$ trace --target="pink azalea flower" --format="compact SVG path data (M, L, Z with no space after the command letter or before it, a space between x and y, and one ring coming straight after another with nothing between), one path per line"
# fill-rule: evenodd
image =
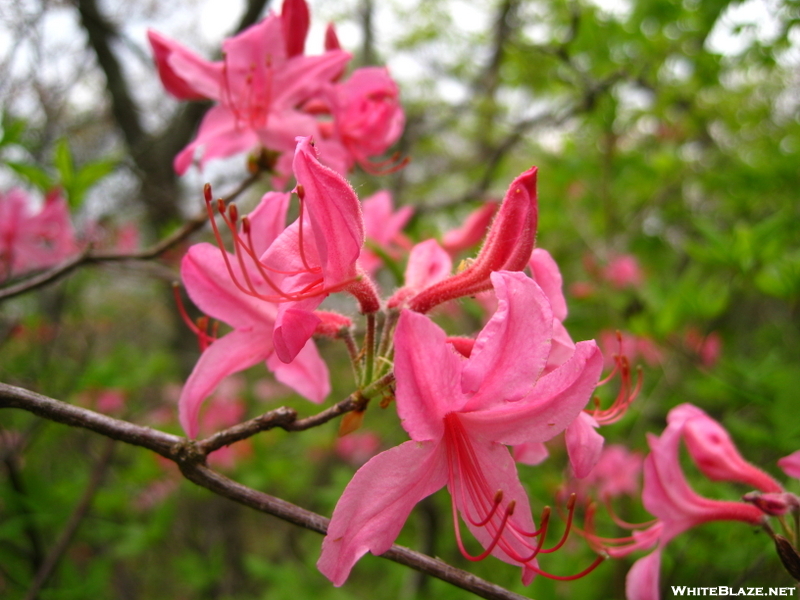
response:
M714 472L716 477L722 474L731 475L722 464L731 459L731 445L719 437L719 429L709 424L710 418L694 406L685 403L669 412L667 427L660 437L649 435L648 440L651 451L644 461L644 485L642 497L645 508L658 519L649 529L637 532L632 543L622 547L606 549L613 556L624 556L635 550L658 544L651 554L637 561L628 573L626 581L626 600L658 600L660 560L663 549L670 540L689 529L711 521L738 521L753 525L761 525L765 519L764 512L755 505L739 502L714 500L700 496L689 486L679 461L679 446L681 438L687 435L694 441L687 443L692 459L699 460L700 470Z
M687 348L697 356L702 366L709 369L714 367L718 361L721 353L722 345L722 341L718 332L713 331L704 336L695 328L693 327L687 330L684 337L684 342Z
M700 409L690 404L683 404L671 410L667 421L683 424L683 438L690 455L700 471L712 481L733 481L745 484L767 493L778 493L783 491L782 486L764 471L747 461L741 456L725 428Z
M78 250L67 204L57 189L48 194L40 211L34 214L31 209L29 199L22 190L13 189L5 194L0 193L0 280L29 271L54 266L67 258Z
M499 205L497 201L489 201L471 213L465 220L462 226L456 229L451 230L445 233L442 239L442 245L448 253L454 256L465 250L469 249L477 245L485 236Z
M413 207L405 206L394 212L391 192L382 190L363 200L362 206L367 245L362 251L359 258L359 262L364 271L372 276L382 264L381 258L369 249L371 244L375 246L390 256L397 257L397 246L410 246L409 242L402 234L402 230L413 214Z
M799 450L791 454L778 460L778 466L789 476L800 480L800 450Z
M229 377L222 381L212 396L209 406L203 413L200 419L200 432L205 435L209 435L242 422L246 413L246 406L241 395L245 384L240 377ZM251 440L244 440L232 445L221 448L208 455L208 461L211 466L227 469L232 469L239 460L249 456L252 452L252 445Z
M310 400L320 403L330 391L327 367L319 355L314 344L306 338L289 364L280 361L275 353L274 334L280 308L278 303L258 298L241 287L241 281L248 281L253 289L270 290L263 273L210 244L193 245L182 261L181 273L188 295L200 309L211 317L228 324L233 328L231 332L213 341L204 351L184 387L179 400L179 413L181 425L190 437L196 437L198 430L198 417L202 401L210 395L222 380L232 374L264 361L277 379ZM258 238L262 251L282 230L290 195L271 192L266 195L257 209L249 217L250 228L260 232Z
M609 369L614 367L614 355L625 356L629 362L635 364L640 357L650 366L657 366L663 361L663 352L652 339L624 332L621 333L621 342L617 332L605 330L599 334L599 343L605 357L605 368Z
M370 459L355 475L337 504L317 567L337 586L343 584L356 561L368 551L379 555L390 547L415 503L446 485L451 495L459 548L468 556L461 540L458 514L486 550L476 560L491 555L523 568L523 580L527 583L540 571L534 559L541 546L532 541L536 533L527 498L506 445L545 441L564 429L582 411L599 377L602 359L594 342L581 342L565 365L545 375L541 375L551 346L552 312L542 290L523 273L501 272L490 274L498 299L498 310L479 334L469 359L464 359L447 343L445 333L424 315L403 310L395 334L395 365L397 406L401 421L412 440Z
M602 277L614 287L618 289L622 289L628 287L637 287L641 285L644 278L638 261L635 256L628 254L622 254L612 258L609 263L602 272Z
M321 320L313 312L331 292L346 291L357 297L362 313L375 313L381 306L373 283L356 264L365 240L364 224L359 201L354 191L343 177L334 171L320 164L310 138L299 138L294 161L294 169L303 208L301 216L278 236L259 260L263 268L274 274L268 289L263 292L252 290L255 296L279 302L279 309L276 318L274 338L275 349L280 360L288 363L294 358L314 332Z
M347 462L357 467L361 466L374 456L380 447L381 443L380 437L375 432L354 432L337 438L335 444L335 451L338 456Z
M371 163L368 158L382 154L399 139L404 127L405 119L399 100L399 89L386 68L378 67L364 67L354 71L346 81L327 86L324 91L324 102L333 120L328 123L320 123L320 143L322 159L339 173L346 173L356 163L369 172L378 173L387 163Z
M229 156L261 146L279 152L294 150L296 135L310 135L316 132L316 119L298 108L341 73L351 56L340 50L330 50L319 56L305 56L303 50L308 27L308 10L304 0L285 0L281 16L271 13L262 21L223 43L224 61L208 62L173 41L153 31L148 34L160 76L167 90L180 99L209 99L218 102L204 117L196 138L176 156L174 163L175 171L183 175L200 151L200 166L210 159Z
M604 449L599 460L589 476L577 482L580 490L595 490L600 499L607 500L624 495L633 496L638 494L641 483L640 479L643 465L643 456L637 452L632 452L622 445L615 444L609 446Z

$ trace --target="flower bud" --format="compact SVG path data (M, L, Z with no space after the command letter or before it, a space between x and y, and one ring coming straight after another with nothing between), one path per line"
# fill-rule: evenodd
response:
M491 289L490 274L494 271L520 271L526 267L533 249L538 218L538 211L536 187L537 168L533 167L516 178L512 183L490 227L484 244L475 260L464 269L452 276L423 290L410 301L409 308L417 312L424 313L441 303L456 298L473 295L479 292Z

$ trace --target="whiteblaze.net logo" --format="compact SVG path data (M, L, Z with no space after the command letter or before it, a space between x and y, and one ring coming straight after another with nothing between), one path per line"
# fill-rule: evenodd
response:
M796 591L796 587L733 587L725 586L705 587L671 586L672 592L674 596L765 596L794 596Z

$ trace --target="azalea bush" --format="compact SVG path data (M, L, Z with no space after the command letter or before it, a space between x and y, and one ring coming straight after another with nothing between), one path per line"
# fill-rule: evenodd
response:
M128 20L91 0L65 10L86 45L86 69L26 71L25 49L35 47L56 65L65 51L40 32L66 13L11 11L17 53L10 54L0 144L0 445L4 468L0 507L0 591L9 598L162 597L261 598L485 597L574 597L648 600L669 596L673 586L788 589L800 580L800 420L795 411L800 273L798 228L797 5L783 2L753 21L736 4L642 2L618 7L509 0L477 8L443 0L402 7L361 2L357 10L296 0L249 2L233 32L201 50L197 27L168 29L168 7L136 6Z

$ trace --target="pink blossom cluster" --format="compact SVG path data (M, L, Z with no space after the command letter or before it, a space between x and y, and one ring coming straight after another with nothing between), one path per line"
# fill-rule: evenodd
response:
M654 548L650 554L636 561L626 577L626 600L657 600L660 596L660 566L663 550L672 539L691 528L713 521L736 521L764 528L775 537L767 523L768 516L780 516L800 510L800 499L788 492L772 476L743 458L722 425L692 404L683 404L669 411L666 430L659 436L648 434L650 453L644 460L644 482L642 497L644 507L657 518L646 527L621 524L635 529L631 537L608 540L588 534L589 539L613 557L620 557L641 549ZM680 462L679 452L681 439L698 470L711 481L735 482L756 489L742 496L742 501L717 500L700 496L690 486ZM778 464L791 478L800 475L800 451L780 460Z
M383 153L399 138L404 126L404 114L398 100L398 87L384 67L366 67L358 69L342 80L350 55L341 48L332 24L327 29L324 54L314 56L305 54L305 45L310 23L310 15L305 0L284 0L280 15L271 12L266 18L223 43L221 61L205 60L176 42L152 30L148 34L160 78L166 90L180 100L212 100L215 104L205 115L195 138L174 159L174 169L181 175L195 162L201 167L209 160L247 152L266 152L279 182L286 181L292 170L292 155L297 135L314 136L324 163L343 175L357 164L370 171L379 170L388 163L372 163L370 159Z
M31 200L25 192L19 189L13 189L4 194L0 192L0 281L32 271L54 266L77 252L78 247L67 204L60 192L56 189L47 195L41 208L37 211L33 208Z
M297 184L292 193L268 192L250 215L240 216L235 206L214 200L207 187L207 203L217 243L191 246L180 268L188 296L207 316L230 326L225 332L210 326L208 319L193 325L203 353L180 394L180 421L190 437L198 434L200 407L225 377L261 362L283 383L312 402L322 402L330 391L328 370L312 338L351 336L352 317L319 308L328 295L349 294L369 323L383 310L384 342L368 341L363 353L377 353L373 362L352 355L361 397L392 399L410 441L372 457L357 472L336 506L319 563L319 569L337 585L343 584L357 560L366 552L382 553L393 543L415 503L444 486L450 491L458 546L471 560L492 556L521 567L525 583L541 572L537 556L557 548L543 548L549 514L536 525L509 446L522 455L565 430L574 470L587 473L598 459L604 438L594 430L606 420L598 411L584 412L603 369L603 358L595 341L573 342L562 322L568 316L558 266L547 251L533 248L537 223L536 168L523 172L511 184L488 227L479 253L467 266L453 273L451 255L433 238L411 245L400 232L411 212L393 209L389 193L380 193L361 202L343 176L320 161L320 148L308 137L298 137L292 165ZM480 293L493 295L492 314L476 337L450 337L426 314L448 302ZM382 257L407 259L404 283L384 300L372 276ZM465 548L459 524L463 522L485 550L475 557ZM228 251L213 218L220 216L233 239L233 252ZM299 217L287 224L288 207L294 195L299 199ZM340 452L356 455L345 443Z

